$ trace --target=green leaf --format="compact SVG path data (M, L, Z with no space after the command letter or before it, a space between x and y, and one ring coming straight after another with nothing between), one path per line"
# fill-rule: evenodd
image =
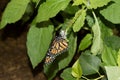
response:
M70 68L65 69L62 73L61 76L64 80L76 80L71 74L72 69Z
M117 52L120 48L120 37L116 36L107 36L109 37L105 37L104 41L106 45L112 48L113 49L117 50Z
M59 57L57 58L60 60L58 64L59 64L59 70L63 69L64 68L69 65L69 64L73 57L75 53L77 45L77 36L72 32L70 32L69 39L69 41L68 52L64 53L64 55L62 55ZM64 64L64 65L63 66L63 64Z
M24 24L28 21L29 21L34 12L34 6L32 2L29 2L29 3L24 14L21 19L22 23L23 24Z
M77 78L81 78L82 74L82 70L79 62L79 59L73 64L72 69L72 75Z
M52 80L52 78L54 78L57 72L62 69L66 67L67 65L68 67L68 65L72 59L74 55L76 50L76 47L77 43L76 45L77 38L72 31L71 33L70 31L69 39L68 37L69 42L69 46L67 47L69 47L67 52L62 53L62 54L57 57L56 58L54 62L47 66L44 66L44 71L48 78L48 80ZM52 71L52 75L51 73Z
M95 9L99 7L101 7L108 4L108 2L112 1L110 0L90 0L85 3L89 9L94 8ZM89 1L90 1L90 2L89 3Z
M95 19L95 23L92 28L93 33L94 35L93 40L93 44L91 48L91 52L95 55L99 53L101 53L101 52L103 48L103 42L101 36L101 32L99 24L97 19L94 13L93 11L93 14Z
M36 26L37 25L33 22L31 25L29 32L27 36L27 41L28 55L32 63L33 68L35 68L38 64L39 63L41 62L46 54L47 51L49 47L50 42L51 42L53 30L53 25L49 25L51 24L48 22L42 23Z
M90 51L85 51L87 52L82 53L80 57L80 62L82 69L83 75L88 75L93 74L98 72L100 64L101 64L101 61L97 56L90 54Z
M0 25L0 29L3 28L8 24L14 23L22 18L22 17L25 12L29 2L31 1L29 0L12 0L8 3L7 7L6 7L4 12L3 13L2 19Z
M118 52L117 63L120 68L120 48Z
M75 23L73 25L73 31L76 32L77 32L83 27L85 19L86 14L86 10L79 10L75 15L76 19Z
M106 71L108 79L109 80L120 80L120 67L116 66L105 66Z
M73 6L77 5L77 6L83 3L83 0L72 0L74 1Z
M94 24L94 18L89 15L86 15L87 25L88 23L89 27L92 27Z
M92 37L92 35L91 34L87 34L82 40L79 46L79 50L84 50L90 46L92 42L91 43Z
M120 6L120 0L111 0L114 1L113 3L106 8L100 11L100 12L105 18L106 19L111 22L117 24L119 24L120 22L120 9L119 11L120 7L119 4ZM111 15L108 15L109 14Z
M71 0L48 0L42 4L41 5L39 8L38 12L39 14L37 16L37 20L35 21L39 22L46 21L50 18L55 16L60 10L64 10L67 6L70 1Z
M52 61L52 63L48 65L44 65L44 72L47 78L47 80L52 80L56 75L59 70L58 64L54 61L53 63Z
M32 0L33 2L38 3L40 1L38 0Z
M101 33L102 31L101 35L103 40L107 37L111 36L112 34L113 36L113 30L105 25L102 21L99 20L99 22L101 29ZM111 26L113 26L112 24ZM106 43L106 42L105 41L105 43Z
M113 49L105 45L104 44L104 48L102 54L102 60L104 64L104 65L109 66L117 66L117 52Z
M64 12L74 15L79 9L79 7L77 6L73 6L70 4L69 4L64 11Z

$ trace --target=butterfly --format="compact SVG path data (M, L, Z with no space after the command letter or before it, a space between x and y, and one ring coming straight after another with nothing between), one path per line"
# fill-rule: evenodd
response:
M49 54L56 56L62 53L67 50L68 46L68 44L67 40L66 40L61 37L57 37L57 39L56 37L52 44L49 50Z
M55 57L51 55L48 53L47 54L45 60L45 64L48 64L54 61Z
M46 55L45 62L45 64L48 64L54 61L56 57L56 56L60 55L60 54L65 52L68 48L68 41L66 39L66 35L64 35L60 33L60 36L55 37L55 38L52 43Z

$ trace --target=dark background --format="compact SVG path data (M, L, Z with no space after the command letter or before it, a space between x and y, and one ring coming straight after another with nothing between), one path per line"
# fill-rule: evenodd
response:
M40 65L38 69L33 70L30 63L29 59L27 55L26 43L27 33L29 28L26 26L17 26L20 24L19 23L15 24L7 25L4 29L0 30L0 80L47 80L45 76L41 70L40 69L39 71ZM2 12L4 11L5 7L9 1L10 0L0 0L0 19L1 21ZM58 80L57 77L56 79Z

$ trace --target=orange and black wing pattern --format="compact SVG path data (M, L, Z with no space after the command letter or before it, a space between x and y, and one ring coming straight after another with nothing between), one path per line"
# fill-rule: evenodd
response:
M53 62L56 57L57 56L62 53L65 52L68 48L68 44L67 40L61 37L56 37L53 41L49 49L45 59L45 64L49 64L49 63Z
M50 56L48 52L45 59L45 64L48 64L54 61L55 57L51 55Z
M62 53L68 49L68 44L67 40L64 39L60 37L57 37L53 42L49 50L49 53L52 55L56 56Z

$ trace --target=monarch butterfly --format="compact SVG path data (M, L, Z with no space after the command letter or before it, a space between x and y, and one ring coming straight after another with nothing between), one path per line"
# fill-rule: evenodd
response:
M52 43L49 49L45 59L45 64L49 64L49 63L53 62L56 57L57 56L62 53L66 51L68 48L68 41L66 40L66 36L65 32L61 31L60 36L56 37L55 38Z
M66 40L61 37L57 37L57 39L56 37L52 44L49 50L49 53L52 55L56 56L64 52L64 50L65 52L68 47L68 43L67 40Z
M54 61L55 57L51 55L49 55L49 52L46 56L45 60L45 64L48 64Z

